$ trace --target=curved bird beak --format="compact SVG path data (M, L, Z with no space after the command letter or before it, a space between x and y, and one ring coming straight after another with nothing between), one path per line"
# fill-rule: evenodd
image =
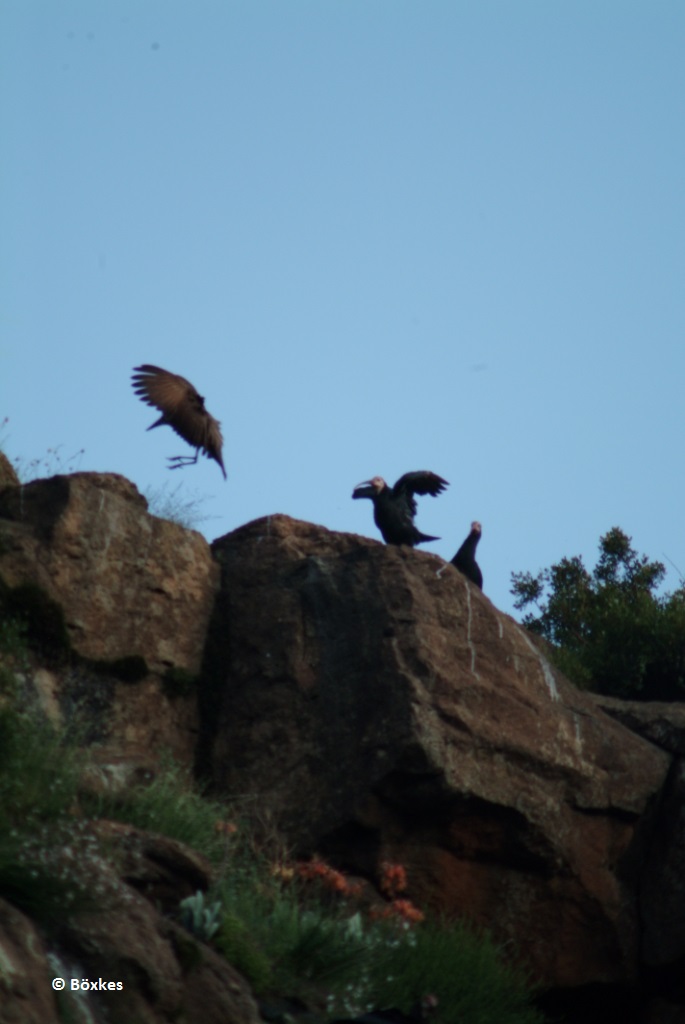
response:
M376 493L371 481L369 480L357 485L354 489L352 495L352 499L365 498L372 498Z

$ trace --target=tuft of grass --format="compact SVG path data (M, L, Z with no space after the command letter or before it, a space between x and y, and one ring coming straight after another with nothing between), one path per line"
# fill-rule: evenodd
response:
M148 510L152 515L175 523L189 529L198 529L199 525L214 517L202 512L202 507L208 496L188 491L182 482L173 487L168 483L155 487L148 487L142 492L148 503Z
M321 905L301 903L295 892L286 892L261 873L260 869L242 864L226 878L214 890L225 909L216 944L235 968L246 977L256 994L262 996L269 992L282 992L305 1000L341 997L347 986L355 980L375 953L363 936L352 929L343 915Z
M463 922L447 922L436 919L428 919L415 927L386 942L384 951L371 967L368 977L367 997L374 1006L396 1006L406 1011L428 992L437 996L441 1024L457 1024L466 1020L471 1024L542 1024L543 1016L532 1004L531 986L524 972L506 962L500 949L486 932L477 932Z
M113 795L105 793L85 798L84 807L92 817L116 820L147 830L160 833L184 843L202 853L218 866L226 853L226 838L219 827L226 816L226 807L197 793L190 772L171 762L166 762L159 773L149 784L133 788L126 793Z
M25 831L33 824L56 820L66 814L75 800L83 757L67 737L58 735L48 722L35 716L21 713L9 704L0 706L0 831L18 827Z
M255 993L260 994L269 991L272 987L273 972L271 959L268 953L253 936L247 923L239 913L224 912L223 920L215 942L217 948L237 971L245 977Z

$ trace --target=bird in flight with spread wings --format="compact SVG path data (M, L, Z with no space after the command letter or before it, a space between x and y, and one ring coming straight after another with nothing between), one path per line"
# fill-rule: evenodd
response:
M196 449L195 456L176 456L169 459L172 464L169 468L173 469L197 463L200 451L217 462L226 478L222 454L223 440L219 423L205 408L205 400L188 380L154 365L144 364L134 368L132 379L134 391L142 401L159 410L162 414L147 430L167 424L181 437Z

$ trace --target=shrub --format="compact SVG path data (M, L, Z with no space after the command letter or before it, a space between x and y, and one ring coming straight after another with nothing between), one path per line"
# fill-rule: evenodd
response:
M660 597L655 593L665 574L664 566L636 553L628 536L616 526L600 539L600 558L590 574L579 557L565 558L534 576L528 572L512 574L512 589L517 610L536 605L539 614L527 613L523 619L523 625L545 638L553 645L552 656L560 668L577 684L616 696L646 699L682 699L685 688L685 587Z
M372 961L366 999L376 1007L395 1006L407 1013L421 998L430 993L437 997L439 1021L444 1024L538 1024L544 1019L531 1003L531 990L525 973L505 962L501 950L486 933L478 933L463 923L428 919L411 929L401 931L394 941L389 932L381 956Z
M38 716L20 712L9 703L0 706L0 894L42 922L57 922L69 913L91 904L102 872L99 845L83 823L72 815L83 760L74 743Z

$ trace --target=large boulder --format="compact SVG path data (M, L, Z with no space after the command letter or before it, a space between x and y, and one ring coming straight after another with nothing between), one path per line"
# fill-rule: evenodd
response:
M651 830L651 810L669 769L669 756L612 719L556 672L524 631L451 566L429 554L342 534L276 515L247 524L212 546L223 576L207 645L202 719L204 766L224 793L252 795L262 814L270 815L300 851L316 849L359 873L374 876L382 861L401 862L407 868L414 900L490 927L502 941L510 940L539 980L553 986L634 982L638 960L637 866Z
M139 763L156 762L158 751L166 750L183 763L192 765L197 726L195 685L218 580L218 568L202 535L147 513L147 503L130 482L114 474L78 473L0 489L0 607L29 621L29 641L40 663L24 674L46 714L58 724L69 719L75 710L87 719L87 735L102 742L101 759L119 765L136 757Z
M214 598L216 574L209 547L201 534L147 514L147 503L130 481L113 474L79 473L69 476L57 476L0 492L0 574L11 587L28 582L41 588L62 607L71 644L78 654L91 659L110 661L136 655L141 655L152 670L162 672L173 666L197 673L201 659L206 629Z

